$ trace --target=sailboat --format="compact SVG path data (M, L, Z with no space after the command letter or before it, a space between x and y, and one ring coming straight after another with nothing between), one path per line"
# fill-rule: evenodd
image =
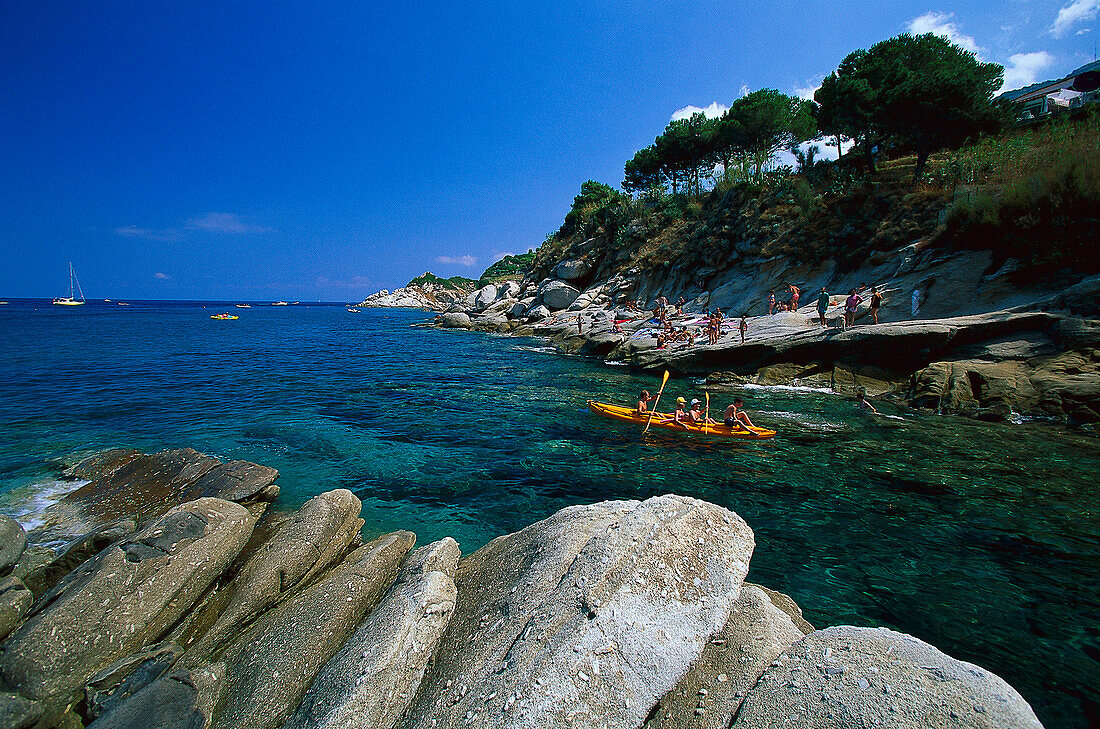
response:
M70 291L67 297L54 298L52 303L56 305L75 306L85 304L85 299L76 276L71 262L69 263L70 277ZM73 297L75 283L75 289L80 295L79 301Z

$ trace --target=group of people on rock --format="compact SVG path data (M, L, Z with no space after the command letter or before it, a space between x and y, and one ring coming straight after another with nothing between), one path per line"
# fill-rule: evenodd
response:
M689 407L686 399L682 396L677 398L675 411L670 415L665 416L658 422L662 424L676 424L686 428L690 425L718 425L717 421L708 418L703 409L703 403L698 399L692 399ZM726 408L723 417L723 424L732 428L735 427L746 430L755 427L747 413L742 409L744 404L743 399L739 396L734 398L733 403ZM648 403L655 398L647 390L643 390L639 397L636 409L637 413L644 415L649 413Z

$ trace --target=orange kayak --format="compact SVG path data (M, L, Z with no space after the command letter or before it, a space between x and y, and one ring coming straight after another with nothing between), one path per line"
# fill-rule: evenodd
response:
M662 421L673 416L666 413L654 413L650 427L693 435L703 435L723 439L745 439L750 440L775 438L777 431L756 427L752 428L729 426L720 423L707 425L690 423L680 424ZM634 408L615 405L589 400L587 404L590 411L601 416L639 425L644 428L650 417L648 413L640 414Z

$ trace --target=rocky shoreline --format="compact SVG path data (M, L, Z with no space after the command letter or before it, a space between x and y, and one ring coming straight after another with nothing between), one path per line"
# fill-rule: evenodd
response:
M1100 297L1100 278L1092 278L1055 294L1048 294L1011 308L932 318L899 318L896 311L871 325L867 301L861 302L853 328L841 327L844 296L832 296L825 327L820 326L814 302L793 311L747 317L747 335L743 344L736 330L739 319L727 319L718 344L707 344L699 308L714 296L702 294L669 319L672 327L695 330L697 340L658 347L659 324L647 313L615 305L604 283L584 292L555 280L483 287L435 318L433 326L542 337L561 351L627 364L636 370L706 378L709 385L726 388L752 383L825 387L847 396L864 390L871 398L888 397L903 407L1002 421L1018 415L1048 417L1076 424L1100 423L1100 321L1094 317Z
M346 489L322 493L291 513L271 506L278 496L277 471L257 464L219 461L187 448L148 455L131 450L108 451L73 465L65 476L85 482L47 512L44 525L27 533L13 520L0 517L0 725L7 727L186 728L209 727L709 727L1040 727L1028 703L1003 680L979 667L952 658L916 638L881 628L833 627L814 630L791 598L745 580L756 543L752 528L735 513L705 501L673 495L572 506L465 556L450 538L417 548L415 534L402 530L362 543L359 499Z

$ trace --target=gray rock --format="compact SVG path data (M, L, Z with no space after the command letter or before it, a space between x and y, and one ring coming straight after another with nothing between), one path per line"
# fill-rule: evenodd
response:
M255 522L243 506L217 499L200 499L175 508L134 537L114 545L77 569L38 601L29 620L8 639L0 663L0 672L7 684L28 697L64 707L91 676L118 659L156 640L182 616L245 546Z
M261 729L280 726L297 706L319 670L339 649L390 586L416 537L411 532L394 532L358 549L311 587L264 614L226 650L222 657L226 665L226 679L214 715L213 727L250 727Z
M866 726L888 726L900 729L935 727L972 727L976 729L1041 729L1041 725L1028 703L1002 679L976 665L956 660L914 637L882 628L860 628L842 625L811 633L778 658L747 695L732 727L759 728L778 726L797 716L798 726L816 729L843 729Z
M472 307L475 311L482 312L498 299L498 290L496 286L492 284L488 284L473 294L473 305Z
M138 527L134 519L122 519L102 525L96 528L67 545L61 554L54 556L47 562L26 570L23 580L26 585L36 596L42 596L73 570L112 544L134 533Z
M531 302L521 301L517 301L504 313L511 318L521 318L527 311Z
M736 514L703 501L677 496L660 496L643 501L608 502L568 508L517 533L497 538L461 562L455 578L459 597L455 613L438 647L436 659L402 725L421 728L475 725L483 727L638 727L654 704L671 689L701 654L708 639L725 625L746 572L753 547L752 532Z
M213 668L175 671L151 683L126 700L118 704L90 725L89 729L178 729L201 729L209 725L214 696L219 683L223 680L221 671L224 667L219 664Z
M344 646L325 666L314 681L294 716L284 725L284 729L327 728L334 729L390 729L411 702L438 641L454 610L456 592L453 577L460 553L457 542L448 538L417 550L406 563L389 593Z
M584 277L590 272L591 266L586 262L582 260L567 260L558 264L554 270L554 274L556 277L567 281Z
M561 281L550 281L540 287L540 297L543 304L551 310L558 310L567 308L579 297L580 291L572 286Z
M544 305L539 305L529 310L526 315L530 320L541 320L550 316L551 312L549 308Z
M740 706L745 693L753 686L765 668L779 655L805 634L786 612L775 605L767 592L755 585L745 584L724 628L710 640L692 668L660 702L645 725L649 729L687 729L691 728L726 729Z
M17 694L6 692L0 692L0 726L10 729L28 729L36 724L46 710L42 703L28 699Z
M143 455L140 451L133 449L112 449L89 457L66 469L63 473L65 478L90 481L109 476L128 463Z
M315 496L304 504L244 565L228 587L232 594L227 601L218 606L218 619L188 651L187 665L196 665L209 661L253 618L310 579L344 553L365 523L359 517L362 502L347 489L338 489Z
M14 575L10 575L0 580L0 641L8 636L19 624L31 606L34 598L31 592L19 578Z
M498 286L499 292L498 299L505 299L516 298L520 295L521 287L517 281L506 281Z
M276 479L279 472L275 469L246 461L236 460L219 465L209 471L197 480L187 498L212 497L220 498L232 501L241 501L254 498L263 493Z
M0 574L7 574L19 560L22 555L27 543L26 533L21 525L9 516L0 515Z
M470 329L472 326L471 318L465 313L457 312L449 312L441 315L440 325L444 328L453 328Z
M99 718L167 673L183 654L183 649L174 643L159 643L118 660L92 677L84 688L85 704L85 716L92 721Z

